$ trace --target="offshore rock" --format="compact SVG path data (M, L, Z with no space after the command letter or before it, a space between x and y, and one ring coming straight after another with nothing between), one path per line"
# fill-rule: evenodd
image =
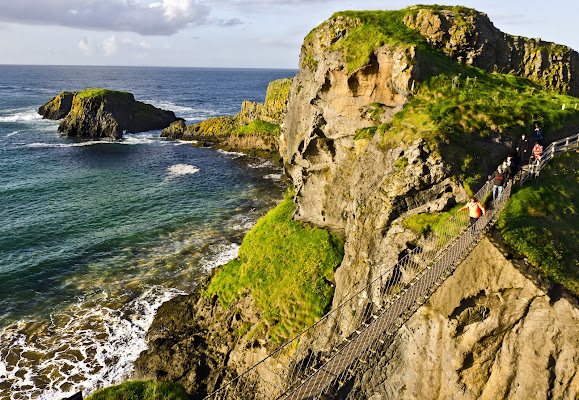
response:
M63 118L57 130L67 136L80 137L121 139L123 132L135 133L165 128L178 119L172 111L163 110L142 102L136 101L131 93L99 89L88 89L81 92L63 92L41 107L39 111L43 118L52 119L59 119Z
M192 140L212 145L217 143L219 148L234 151L239 151L276 160L279 160L279 126L282 122L287 102L292 79L282 79L271 82L268 86L264 104L248 101L243 102L239 113L232 117L225 116L213 118L187 126L181 122L177 122L162 131L161 136L169 139Z

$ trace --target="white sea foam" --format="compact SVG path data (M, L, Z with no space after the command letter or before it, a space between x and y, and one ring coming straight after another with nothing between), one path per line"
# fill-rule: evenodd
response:
M264 176L264 178L269 179L276 181L280 181L281 180L282 174L281 173L279 174L269 174Z
M117 142L100 140L94 140L92 141L88 141L69 143L41 143L37 142L26 144L25 147L36 148L60 148L79 147L90 146L100 144L118 143Z
M168 178L169 179L175 178L180 176L197 173L199 170L198 168L192 165L186 164L176 164L167 168Z
M230 243L228 244L223 244L214 246L213 250L209 256L202 259L202 265L206 272L208 272L217 267L223 265L237 257L239 250L240 246L238 244Z
M218 116L222 115L218 111L204 108L183 106L167 101L149 100L145 100L145 102L155 106L155 107L167 110L173 111L178 117L182 117L188 121L193 120L204 120L209 118Z
M80 390L86 395L102 387L112 385L129 378L134 362L146 347L145 335L153 320L156 309L167 300L184 292L174 289L165 289L154 285L139 296L120 307L111 306L107 293L98 293L79 299L78 303L59 313L51 316L51 322L21 322L0 330L1 345L0 364L0 376L11 385L9 397L4 397L2 392L2 399L37 398L48 400L59 400ZM9 357L17 360L16 365L9 365L5 360ZM43 380L45 385L39 385Z
M25 109L27 110L12 110L13 112L16 111L14 114L3 116L0 117L0 122L8 123L19 122L28 122L40 120L43 118L37 111L33 110Z
M10 137L15 135L19 133L20 131L21 130L16 130L12 132L7 134L6 137Z
M217 152L229 156L233 158L238 158L246 155L246 154L238 152L236 152L226 151L222 149L218 149Z

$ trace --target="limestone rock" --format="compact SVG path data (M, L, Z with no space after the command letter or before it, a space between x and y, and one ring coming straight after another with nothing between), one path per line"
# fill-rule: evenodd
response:
M368 398L377 399L507 399L576 399L579 393L579 309L576 299L564 296L554 288L540 283L534 273L521 264L517 265L506 259L499 249L485 238L433 295L402 327L387 350L362 374L358 376L348 399Z

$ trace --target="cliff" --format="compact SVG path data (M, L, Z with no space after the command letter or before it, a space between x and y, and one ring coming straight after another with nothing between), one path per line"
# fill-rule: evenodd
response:
M578 361L579 353L579 305L575 297L563 296L561 289L542 281L523 260L514 260L493 242L501 238L484 239L467 258L420 309L407 321L381 356L374 359L366 372L358 376L347 398L385 399L390 398L451 399L575 399L579 391Z
M548 141L579 123L578 112L562 104L576 104L577 52L561 46L506 35L495 29L485 15L469 9L420 6L393 12L339 12L313 30L305 39L300 56L300 71L292 82L280 132L279 148L285 170L295 189L293 220L335 232L344 239L344 257L329 282L335 287L332 300L333 308L388 269L415 246L421 234L406 227L408 218L421 213L436 214L464 201L509 152L515 138L537 121L547 128ZM533 277L525 277L526 265L508 262L497 247L485 240L457 271L398 333L393 344L376 358L375 375L360 375L350 389L350 398L432 398L523 397L529 393L557 394L557 398L573 398L577 393L576 335L563 327L577 325L577 303L570 297L562 297ZM186 319L161 313L151 331L149 350L140 357L138 374L152 375L156 370L181 372L170 376L199 396L259 360L267 352L269 335L257 329L264 314L253 298L254 286L229 282L242 296L233 303L221 304L217 290L211 302L198 296L177 299L166 306L192 310ZM182 327L159 334L158 327L173 317ZM205 328L184 331L187 321L201 321ZM221 340L241 328L243 333L234 340ZM353 315L356 310L343 307L341 313ZM541 331L543 315L550 327ZM254 341L247 332L261 332ZM251 265L243 265L243 271L251 270ZM239 122L227 120L233 127Z
M129 93L100 89L86 89L80 92L63 92L39 108L39 112L45 119L63 119L57 130L67 136L98 138L106 137L116 139L120 139L125 131L131 133L162 129L168 126L177 119L172 111L161 110L151 105L144 103L135 100L133 95Z
M232 117L218 117L187 126L183 121L178 121L162 131L161 136L173 139L198 141L206 145L215 145L226 150L241 151L255 155L274 159L279 161L279 132L288 98L288 94L292 79L280 79L269 84L267 90L264 104L248 101L243 102L239 113Z

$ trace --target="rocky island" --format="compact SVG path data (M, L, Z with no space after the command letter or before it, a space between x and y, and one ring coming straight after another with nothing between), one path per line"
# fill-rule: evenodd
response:
M133 133L163 129L167 127L178 119L173 112L159 109L151 105L142 102L136 101L131 93L102 89L86 89L79 92L63 92L53 98L39 109L39 113L44 119L62 120L57 131L71 137L105 138L120 139L124 132Z
M578 96L578 53L568 47L506 34L496 29L486 15L464 7L417 6L398 11L338 12L306 36L300 53L300 70L287 92L275 142L291 185L283 202L259 221L246 236L236 259L214 270L191 295L177 297L161 306L148 333L148 347L135 364L135 378L156 378L180 383L194 399L202 398L264 358L270 352L390 269L485 182L488 175L512 149L516 138L538 120L549 133L549 141L576 132L579 125ZM564 248L550 232L539 242L543 259L558 251L557 262L547 269L512 237L507 213L497 229L487 236L395 334L364 370L343 385L338 398L378 400L388 398L450 399L541 398L575 399L579 393L579 279L576 244ZM241 115L219 121L230 128L210 134L202 123L189 127L179 122L163 135L175 138L230 140L240 128ZM573 207L565 208L567 216L557 218L528 204L525 212L554 220L577 221L576 197L568 196ZM255 391L242 393L243 398L270 398L269 386L259 386ZM578 160L574 154L561 167L573 172ZM360 310L345 307L337 315L347 318ZM366 293L367 301L380 303L380 293ZM351 332L336 330L332 334L346 336ZM577 238L575 226L567 235ZM311 349L308 357L315 358L317 349ZM399 284L406 284L403 270Z

